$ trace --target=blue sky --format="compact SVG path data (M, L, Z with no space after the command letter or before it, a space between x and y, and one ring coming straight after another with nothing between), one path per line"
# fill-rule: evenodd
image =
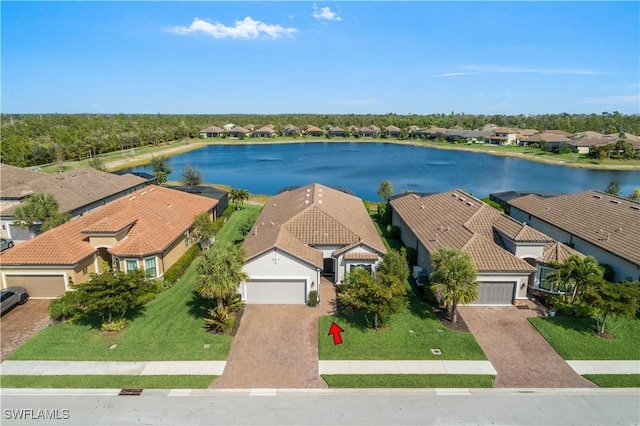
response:
M599 113L617 111L629 114L640 114L640 2L186 2L1 2L1 107L3 113L183 113L214 114L235 113L420 114L460 112L474 114Z

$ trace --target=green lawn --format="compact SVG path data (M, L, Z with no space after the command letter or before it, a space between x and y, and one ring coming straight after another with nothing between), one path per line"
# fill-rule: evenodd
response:
M472 334L451 330L443 326L431 310L430 306L419 299L414 293L410 291L410 305L406 312L392 315L387 327L377 331L367 328L364 315L360 314L351 317L335 316L323 316L319 318L319 358L325 360L487 360L486 356L476 341ZM327 334L333 320L345 330L341 335L344 343L334 346L332 337ZM430 349L441 349L442 355L433 355Z
M210 334L205 331L203 320L210 303L200 297L192 288L196 273L193 263L181 280L145 306L141 315L132 320L126 329L117 334L104 334L92 324L61 324L42 330L9 357L13 360L80 360L103 361L153 361L176 360L223 360L227 358L233 337ZM246 205L243 209L233 214L217 236L218 241L242 238L237 228L246 218L258 214L260 206ZM108 349L115 344L116 348Z
M216 236L216 241L221 241L226 240L238 242L244 239L244 237L239 230L239 226L248 219L255 220L263 207L261 205L249 204L245 203L239 211L235 211L224 226Z
M615 375L610 374L606 375L587 375L583 376L600 387L619 388L627 387L640 388L640 374L630 375Z
M416 375L410 374L402 375L389 374L391 375L322 375L321 377L326 381L330 388L493 388L495 376L481 375Z
M206 389L217 376L197 376L187 375L165 376L90 375L86 376L31 376L17 375L15 376L2 376L1 381L2 388L101 388L112 389L135 388L148 389L152 388L163 389Z
M571 360L640 360L640 320L623 320L620 326L613 333L615 339L605 339L598 336L594 331L595 321L591 319L581 319L566 317L556 317L552 318L529 318L530 322L564 359Z

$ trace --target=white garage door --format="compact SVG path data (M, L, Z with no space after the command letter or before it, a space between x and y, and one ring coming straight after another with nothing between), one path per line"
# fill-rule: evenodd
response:
M479 297L473 304L490 305L509 305L513 304L515 287L515 282L481 282L479 288Z
M246 283L246 304L306 304L305 281L286 281L280 280L276 281L262 280L254 280Z

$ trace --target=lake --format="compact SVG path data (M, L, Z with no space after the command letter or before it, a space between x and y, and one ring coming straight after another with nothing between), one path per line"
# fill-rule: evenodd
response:
M344 142L249 145L209 145L200 149L170 157L172 171L168 180L180 180L182 167L189 165L200 169L205 182L223 184L245 189L252 193L273 195L286 186L299 186L314 182L330 186L347 188L360 197L373 201L379 199L376 191L381 180L390 180L396 193L408 190L422 192L440 192L456 188L463 189L479 197L486 197L489 193L509 190L574 192L589 189L604 190L611 180L619 182L624 196L640 185L640 171L620 171L579 169L481 153L458 151L394 144ZM131 170L151 172L149 167L141 166Z

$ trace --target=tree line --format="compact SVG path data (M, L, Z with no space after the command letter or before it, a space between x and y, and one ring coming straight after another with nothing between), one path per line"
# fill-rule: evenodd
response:
M157 145L185 138L198 138L200 130L213 125L221 126L228 123L244 126L251 124L258 128L271 123L278 131L290 123L302 128L310 124L323 128L330 125L346 128L353 126L361 127L373 125L383 128L390 125L404 129L413 125L423 128L432 125L445 128L461 127L467 129L481 128L487 124L510 127L535 129L540 131L554 129L570 132L595 131L607 134L624 132L636 135L640 133L640 115L625 115L616 111L597 114L488 115L459 113L419 115L377 114L272 114L167 115L133 114L2 114L0 118L2 139L0 150L0 162L23 167L47 164L57 161L92 158L99 154L151 145Z

